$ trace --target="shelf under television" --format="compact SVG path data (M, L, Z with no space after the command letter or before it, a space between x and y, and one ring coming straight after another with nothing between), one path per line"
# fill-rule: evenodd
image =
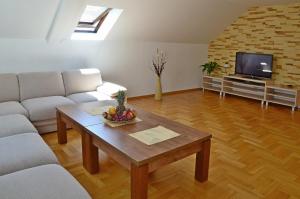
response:
M226 75L228 76L224 76L224 80L231 81L239 82L243 83L247 83L253 85L265 85L268 80L260 79L248 78L241 75Z
M212 79L216 81L222 82L223 77L217 76L212 76L204 75L203 78L206 79Z
M295 97L296 97L295 95L291 95L283 93L279 94L268 93L266 94L268 99L268 97L271 97L278 98L287 100L288 101L295 101Z
M263 94L265 93L265 89L263 88L259 89L255 88L251 88L243 86L237 85L228 85L224 84L223 87L230 88L242 91L254 93L254 92Z
M223 91L223 96L225 96L225 94L229 94L247 98L249 98L262 101L262 105L263 104L265 97L265 91L266 81L263 80L251 79L239 76L225 76L223 80L223 86L222 93Z
M209 90L219 92L223 91L222 90L222 83L223 79L221 77L207 76L203 76L203 91L205 90Z
M217 83L213 82L203 82L204 84L215 85L221 87L222 85L222 83L220 82Z
M222 88L221 85L212 84L208 83L203 83L203 89L210 90L218 92L221 92Z
M260 95L244 92L243 92L235 90L228 90L225 88L223 88L223 93L240 96L240 97L244 97L258 100L264 100L264 95Z
M215 85L221 87L222 86L222 82L206 81L203 81L204 84Z
M291 87L279 85L272 85L272 84L266 86L266 105L268 106L269 103L271 103L283 105L292 107L293 112L294 111L296 107L300 105L300 89L296 87Z
M291 106L291 107L295 106L295 103L290 101L279 99L270 99L266 100L267 102L268 103L273 103L282 105Z
M265 87L264 85L258 85L243 83L236 81L224 80L224 82L223 80L224 84L230 84L239 85L245 87L252 88L263 89L264 91Z
M217 92L221 92L221 88L213 87L214 86L209 86L204 88L207 90L216 91Z

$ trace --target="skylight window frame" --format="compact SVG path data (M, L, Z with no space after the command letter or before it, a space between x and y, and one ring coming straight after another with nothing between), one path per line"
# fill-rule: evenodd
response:
M94 34L98 33L98 31L105 20L109 14L113 9L112 8L108 8L102 13L92 22L79 21L77 27L75 28L79 28L83 26L87 26L86 28L95 28L92 30L79 30L75 29L74 33L90 33ZM94 26L96 23L97 25L94 27Z
M86 7L79 21L76 26L75 27L73 32L70 38L72 40L81 41L102 41L106 38L113 27L121 15L123 11L123 9L115 8L110 8L110 10L107 10L109 7L102 6L86 5ZM81 28L77 28L80 27L79 22L81 22ZM107 15L102 13L105 13L106 10ZM90 7L95 7L93 8Z

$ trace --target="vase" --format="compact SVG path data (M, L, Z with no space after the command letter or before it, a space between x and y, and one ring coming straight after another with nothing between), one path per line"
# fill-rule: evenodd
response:
M156 87L155 100L162 100L162 88L161 81L161 77L157 77Z

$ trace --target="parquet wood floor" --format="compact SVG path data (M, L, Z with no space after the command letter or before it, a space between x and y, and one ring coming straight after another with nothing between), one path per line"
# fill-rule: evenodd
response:
M213 134L209 180L205 183L196 182L193 177L194 173L194 156L187 158L165 167L150 175L149 199L194 199L211 198L215 199L236 198L246 199L251 198L283 199L288 198L300 198L300 110L293 113L289 108L271 105L268 110L262 109L259 102L231 96L219 100L218 93L195 91L190 92L165 96L163 102L155 102L152 97L140 99L130 100L130 103L160 115L166 116L177 121L201 130L207 131ZM43 137L57 155L63 166L71 172L95 199L130 199L130 183L129 172L100 151L100 163L101 173L94 175L90 175L82 168L80 135L72 129L69 133L69 141L67 145L58 145L55 133L44 135Z

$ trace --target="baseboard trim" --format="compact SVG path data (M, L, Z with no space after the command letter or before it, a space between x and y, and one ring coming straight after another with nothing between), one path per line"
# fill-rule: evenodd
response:
M199 91L203 88L198 87L200 88L194 88L181 90L166 92L162 94L165 95L170 95L182 93L194 91L200 90ZM153 97L156 95L154 94L148 94L150 95L145 95L130 97L128 97L128 100L142 99L143 98Z

